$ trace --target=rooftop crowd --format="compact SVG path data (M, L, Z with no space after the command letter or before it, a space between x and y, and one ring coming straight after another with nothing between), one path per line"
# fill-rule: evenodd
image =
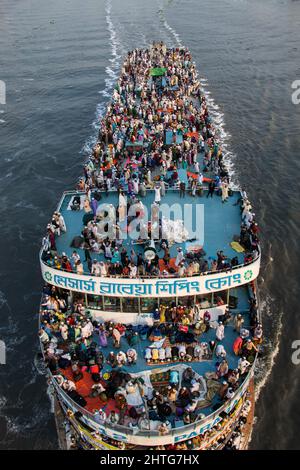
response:
M177 188L182 198L188 190L195 198L202 194L205 187L207 197L214 197L219 193L224 204L228 201L230 193L230 177L224 161L223 151L217 140L214 127L208 112L205 96L201 93L199 79L190 53L186 48L166 49L162 43L147 50L135 50L128 53L106 114L101 121L98 140L88 161L84 166L84 177L79 180L77 187L85 196L74 196L72 204L72 210L84 209L84 226L80 234L82 242L79 248L84 250L84 257L75 250L72 256L57 252L56 239L67 230L62 213L55 212L47 229L47 236L44 240L43 260L48 264L59 269L80 274L86 271L95 276L145 277L168 276L189 276L211 271L228 270L240 263L236 256L230 258L219 251L214 258L206 259L203 248L191 254L178 246L176 259L170 257L170 244L167 238L160 241L161 257L157 252L153 260L147 260L143 254L135 252L134 247L126 247L118 234L124 227L125 215L131 206L137 208L136 215L140 216L146 208L143 202L147 189L154 190L154 206L159 206L169 188ZM258 255L258 228L251 205L244 190L239 202L242 214L242 222L239 243L245 251L244 262L250 261ZM111 190L118 191L119 197L117 210L116 235L112 240L98 226L104 214L98 211L103 192L107 193ZM162 70L162 75L150 78L151 70ZM187 182L180 178L181 169L187 170ZM105 259L98 260L98 254L103 254ZM159 222L161 235L161 218Z

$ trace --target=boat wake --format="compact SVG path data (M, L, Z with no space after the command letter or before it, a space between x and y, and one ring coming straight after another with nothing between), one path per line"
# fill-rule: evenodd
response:
M183 47L181 39L179 35L174 28L170 26L170 25L167 21L165 15L165 7L163 3L159 2L159 6L158 13L160 20L161 23L165 29L169 34L172 38L172 39L178 47Z
M222 148L225 162L229 172L233 189L238 189L240 186L237 175L234 168L234 161L236 156L230 149L230 140L231 136L229 132L225 128L225 124L224 113L221 112L219 105L217 105L211 95L211 93L208 89L208 79L200 77L201 90L205 97L208 105L209 113L212 118L213 124L216 131L216 135L220 144Z
M92 126L95 131L93 135L88 138L83 147L81 153L87 156L91 154L93 148L96 143L101 119L104 115L108 101L111 97L111 92L118 78L123 50L120 39L112 20L111 9L112 11L112 4L111 0L106 0L105 9L107 29L109 33L109 37L111 52L111 58L109 59L110 65L107 66L105 70L106 74L105 83L105 88L98 93L105 99L97 105L95 116L95 119L92 124Z
M264 299L261 299L261 311L263 323L267 321L267 317L272 317L272 326L271 330L265 328L265 336L264 343L265 353L262 358L258 358L255 374L255 398L258 399L262 390L268 381L280 349L280 343L282 331L282 324L283 312L276 312L276 316L274 313L275 300L268 294ZM275 318L276 320L274 325Z

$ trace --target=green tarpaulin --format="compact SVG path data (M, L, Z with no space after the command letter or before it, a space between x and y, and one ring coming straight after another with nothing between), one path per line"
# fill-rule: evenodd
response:
M150 70L150 76L160 76L164 75L167 70L166 68L153 68L151 69Z

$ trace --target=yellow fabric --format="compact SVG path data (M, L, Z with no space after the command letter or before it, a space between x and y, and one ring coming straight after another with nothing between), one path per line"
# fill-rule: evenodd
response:
M153 349L152 352L152 359L154 360L158 360L159 356L159 354L158 349Z
M233 250L234 250L239 253L241 253L245 251L245 250L238 242L234 241L230 243L231 246Z

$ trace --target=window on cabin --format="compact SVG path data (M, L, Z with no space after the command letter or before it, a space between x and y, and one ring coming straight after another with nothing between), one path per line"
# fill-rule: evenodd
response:
M105 297L103 298L104 302L104 310L107 311L115 311L117 312L121 310L121 305L120 298L114 297Z
M158 309L158 299L154 298L142 298L140 302L141 302L141 313L150 313L154 312L157 307Z
M102 296L91 295L87 295L87 301L88 307L100 310L103 310L103 300Z
M123 298L122 301L122 311L125 312L131 312L135 313L136 311L138 314L139 310L139 303L138 298Z

